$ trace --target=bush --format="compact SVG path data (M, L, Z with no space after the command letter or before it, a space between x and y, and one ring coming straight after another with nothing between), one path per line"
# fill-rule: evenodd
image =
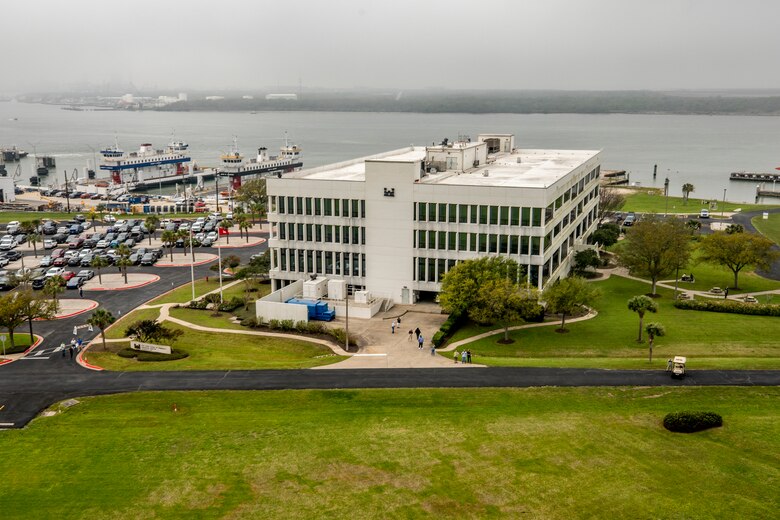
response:
M326 333L326 327L320 322L317 321L307 322L307 332L311 334L321 334Z
M281 320L280 323L280 330L287 332L294 331L295 329L295 324L293 320Z
M308 331L308 326L310 324L306 321L301 321L303 320L299 321L295 324L296 331L303 333L307 333Z
M271 319L268 324L269 328L272 330L276 330L280 329L280 321L276 319Z
M331 329L327 329L327 333L340 345L345 345L346 341L346 330L339 328L335 328ZM357 338L350 334L350 346L354 346L358 345Z
M763 304L755 303L748 303L731 300L719 299L698 299L696 300L678 300L674 302L674 306L682 310L695 310L712 312L731 313L750 315L771 316L780 316L780 305Z
M671 412L664 417L663 424L666 429L673 432L689 433L701 431L711 428L722 426L723 421L721 416L715 412L697 411Z
M245 318L240 321L240 325L247 327L254 328L259 327L258 320L254 318Z
M433 345L437 348L438 348L443 344L445 337L445 333L440 330L433 335L432 340Z
M207 309L208 304L209 303L204 300L195 300L189 302L188 307L192 309L203 310Z
M234 296L229 300L222 303L218 305L217 310L224 312L231 312L240 307L244 305L244 300L238 296Z
M164 354L140 351L134 350L128 347L126 347L117 353L120 357L127 358L136 358L137 361L148 361L152 362L165 361L169 361L186 358L189 354L185 351L178 349L172 349L172 354Z

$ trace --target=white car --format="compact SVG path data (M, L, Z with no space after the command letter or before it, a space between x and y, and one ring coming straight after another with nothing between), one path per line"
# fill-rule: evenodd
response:
M108 223L115 223L117 219L116 218L115 216L108 214L103 216L103 222Z
M7 224L6 229L6 233L9 234L15 234L19 231L20 223L19 221L12 221Z
M46 278L50 278L56 276L61 276L65 273L65 269L61 267L52 267L46 272L45 276Z
M57 246L57 242L53 239L47 238L48 239L44 239L43 246L44 244L44 249L52 249L56 247Z
M229 220L233 220L233 213L231 212L227 212L229 213L226 213L225 219Z
M709 218L709 210L707 209L701 209L700 212L700 218Z
M6 235L0 241L0 250L10 250L16 248L18 244L14 238L14 237Z

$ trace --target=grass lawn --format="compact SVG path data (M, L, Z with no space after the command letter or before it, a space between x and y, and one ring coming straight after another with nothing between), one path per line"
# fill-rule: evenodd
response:
M665 213L667 209L667 200L663 195L662 191L648 193L648 189L644 189L627 196L625 206L620 210L644 213ZM695 197L695 191L685 205L683 197L668 197L668 213L677 213L698 214L701 208L709 208L709 204L705 204L701 201L709 202L708 200ZM729 212L739 209L744 212L778 207L778 205L767 205L725 202L725 207L722 200L717 200L717 209L710 212L717 212L722 210ZM712 217L719 217L715 213Z
M212 316L212 310L201 310L185 308L172 308L168 310L172 317L176 318L201 326L219 328L242 330L248 330L247 328L230 321L231 313L222 312L218 317Z
M138 393L89 398L53 417L36 419L26 429L0 431L4 446L0 469L4 481L0 504L4 519L181 518L529 518L775 518L780 507L780 388L705 388L439 389ZM672 434L661 427L664 414L683 409L713 410L724 417L724 427L694 434Z
M341 361L346 358L334 354L330 348L318 344L290 339L275 338L247 335L232 335L226 338L224 333L201 332L170 323L166 326L184 331L183 335L172 345L189 353L189 357L179 360L162 362L140 362L133 359L126 359L109 352L89 352L88 357L89 362L110 370L144 371L149 370L194 370L263 369L273 368L278 369L305 368L330 364Z
M567 325L568 333L563 334L555 332L556 326L547 326L510 332L515 344L503 345L496 342L503 337L501 333L468 344L476 363L510 365L555 366L584 366L618 368L658 368L665 365L666 359L675 355L688 356L691 368L780 368L780 318L680 310L673 308L672 291L660 289L662 297L656 300L660 308L657 314L647 313L644 322L660 322L666 327L667 335L656 339L654 349L654 364L647 363L648 347L644 332L642 345L636 342L639 322L638 316L627 309L627 300L633 296L646 293L649 286L640 282L614 276L607 280L593 283L602 290L602 296L595 306L600 314L595 318Z
M5 347L5 353L8 354L20 353L25 351L32 343L29 333L21 332L18 327L13 335L14 343L13 349L11 346L11 338L7 331L3 330L2 334L6 336ZM2 346L0 346L0 354L4 353L3 352ZM23 329L27 330L27 324L25 324ZM33 331L35 334L35 329Z
M153 305L167 303L188 303L192 298L192 291L191 282L185 284L147 303ZM218 277L210 277L207 282L206 278L195 280L195 290L196 298L214 290L219 288L219 282ZM225 282L223 279L223 287Z
M753 217L751 221L759 232L777 244L780 244L780 213L770 213L768 219L764 220L762 216Z
M734 276L732 271L728 268L700 260L698 251L694 250L689 265L680 270L680 275L694 273L696 283L679 282L679 288L684 290L688 289L706 291L715 286L723 288L730 287L730 294L739 294L780 289L780 281L772 280L759 276L748 267L744 268L739 274L739 290L733 290ZM672 275L671 284L675 282Z
M136 321L156 319L160 316L160 310L157 308L152 308L150 309L136 309L125 315L116 321L111 328L106 331L106 339L120 339L126 337L124 332L127 327Z

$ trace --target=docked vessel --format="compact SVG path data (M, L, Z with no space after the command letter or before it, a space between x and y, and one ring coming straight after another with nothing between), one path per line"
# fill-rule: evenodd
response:
M0 149L2 157L5 162L12 162L17 161L28 156L28 152L17 148L16 146L13 146L9 148L4 148Z
M182 141L173 141L163 150L156 149L149 143L142 144L137 152L126 153L117 145L100 150L103 161L99 169L110 173L109 183L115 187L123 187L125 191L142 190L164 185L180 183L199 183L214 176L214 171L193 172L191 157L185 153L189 145Z
M740 180L749 181L770 182L780 180L780 173L751 172L743 172L732 172L730 175L730 180Z
M243 157L238 148L237 142L235 138L233 146L229 152L221 156L221 164L217 175L228 178L232 189L236 190L241 186L242 180L260 177L279 176L286 173L300 170L303 166L301 153L302 149L295 144L291 144L286 136L284 144L280 149L280 154L276 156L269 155L267 148L263 147L258 148L257 157L247 160Z

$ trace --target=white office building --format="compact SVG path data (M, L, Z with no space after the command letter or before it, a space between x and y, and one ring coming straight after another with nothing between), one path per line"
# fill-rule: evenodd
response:
M487 134L426 147L415 146L340 163L286 174L279 178L268 179L271 263L270 275L275 290L315 274L332 279L344 279L351 290L368 290L372 296L403 304L413 303L420 298L432 298L440 289L442 276L458 262L488 255L507 255L525 267L527 279L540 288L568 273L574 252L583 246L596 225L600 155L599 151L516 149L512 134Z

